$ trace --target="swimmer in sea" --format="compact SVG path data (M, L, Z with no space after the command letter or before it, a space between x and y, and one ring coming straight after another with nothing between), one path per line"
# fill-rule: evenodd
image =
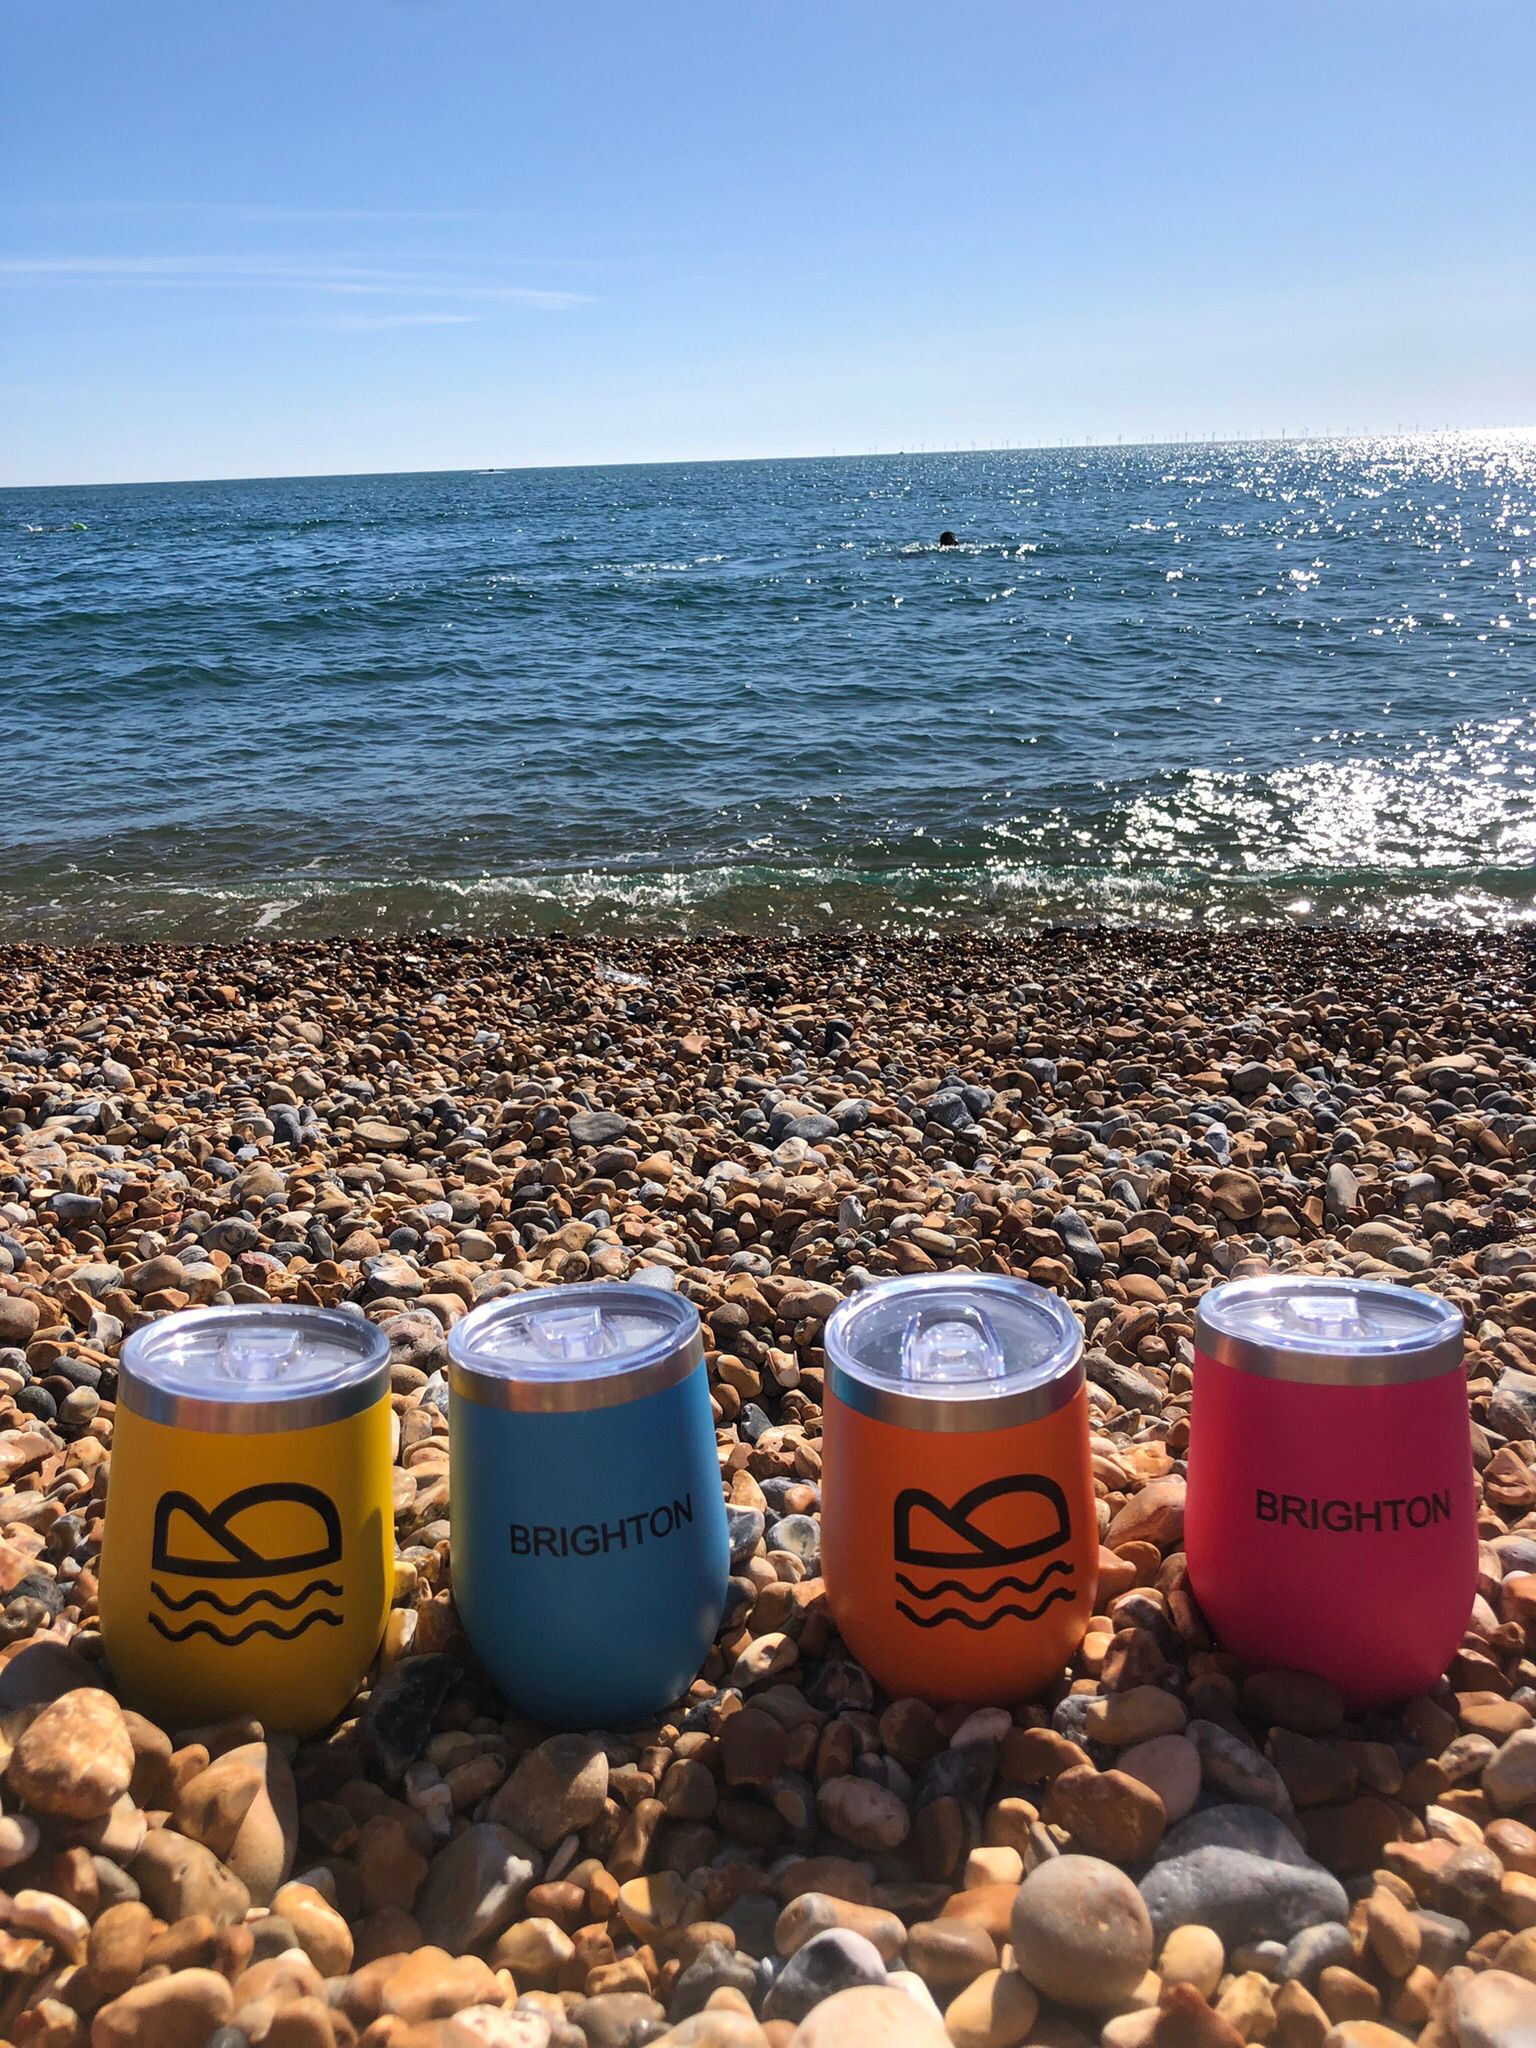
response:
M951 531L946 530L940 535L938 544L940 548L946 548L958 546L957 536Z

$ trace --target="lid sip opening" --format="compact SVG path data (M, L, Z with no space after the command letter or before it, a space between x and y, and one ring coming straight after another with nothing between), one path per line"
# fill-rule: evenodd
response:
M241 1329L231 1328L216 1337L213 1344L211 1362L215 1371L224 1378L249 1385L280 1383L299 1357L300 1331L291 1327L261 1328L248 1326Z
M900 1353L901 1377L917 1383L940 1384L1002 1379L1009 1370L995 1330L978 1308L943 1312L926 1323L921 1312L912 1316L903 1335Z
M552 1363L587 1364L610 1358L620 1349L621 1341L616 1331L596 1308L576 1308L531 1315L526 1319L530 1345L544 1351Z

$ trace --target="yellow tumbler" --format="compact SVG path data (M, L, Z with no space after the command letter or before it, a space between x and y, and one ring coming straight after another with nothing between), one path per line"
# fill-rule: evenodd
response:
M132 1333L122 1348L98 1599L105 1654L126 1702L170 1730L251 1715L270 1731L305 1736L325 1726L348 1704L365 1676L382 1637L393 1585L389 1341L359 1314L276 1304L203 1308L170 1315Z

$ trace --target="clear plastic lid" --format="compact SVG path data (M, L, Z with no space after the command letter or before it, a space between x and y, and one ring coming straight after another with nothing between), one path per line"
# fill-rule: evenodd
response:
M451 1391L481 1404L520 1409L582 1409L631 1400L682 1379L704 1356L698 1313L684 1297L645 1285L599 1283L527 1291L483 1304L454 1326L449 1338Z
M388 1379L389 1341L382 1331L359 1316L299 1304L211 1306L168 1315L132 1333L122 1347L119 1396L133 1412L176 1425L241 1431L304 1427L354 1414L380 1396Z
M824 1338L832 1391L850 1407L910 1426L955 1430L995 1428L1048 1413L1069 1399L1082 1382L1082 1332L1064 1301L1035 1285L998 1274L941 1275L894 1279L876 1283L841 1303L828 1320Z
M1261 1376L1318 1383L1382 1385L1429 1377L1460 1365L1463 1325L1461 1312L1442 1297L1411 1288L1323 1275L1277 1275L1226 1283L1211 1290L1198 1304L1196 1337L1198 1349L1222 1362Z

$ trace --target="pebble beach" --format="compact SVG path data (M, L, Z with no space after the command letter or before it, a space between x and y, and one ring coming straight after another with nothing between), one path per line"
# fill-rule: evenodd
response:
M4 950L0 972L0 2040L28 2048L1041 2048L1522 2048L1536 2028L1536 951L1512 932L1050 930L1031 939L955 928L941 936L400 938ZM391 1619L370 1681L333 1729L297 1746L250 1722L161 1729L119 1702L101 1652L96 1586L121 1340L148 1320L197 1303L347 1304L391 1342L396 1560ZM1353 1716L1323 1680L1239 1664L1215 1643L1187 1585L1182 1544L1194 1310L1208 1286L1268 1270L1345 1274L1434 1289L1463 1310L1481 1541L1478 1595L1462 1645L1437 1688L1391 1711ZM733 1556L726 1621L689 1694L646 1726L556 1734L511 1715L465 1644L453 1608L445 1336L474 1304L524 1287L638 1277L686 1294L700 1311ZM958 1269L1018 1274L1063 1296L1085 1329L1101 1562L1096 1612L1075 1661L1040 1700L949 1710L883 1695L836 1637L820 1577L822 1326L839 1299L874 1278Z

